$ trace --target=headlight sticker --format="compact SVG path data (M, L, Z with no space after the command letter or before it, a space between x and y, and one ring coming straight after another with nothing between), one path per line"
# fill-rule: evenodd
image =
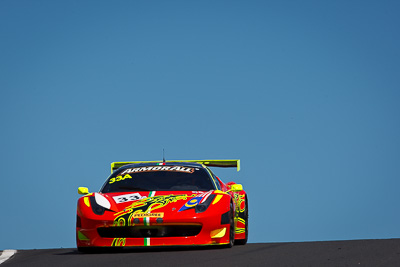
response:
M146 196L142 196L138 193L132 193L134 194L129 194L121 195L113 197L114 200L117 204L120 203L128 202L138 200L144 198L146 198Z
M192 198L188 201L180 208L178 212L193 208L197 205L206 201L209 196L211 195L212 191L210 191L201 194L197 196Z
M95 200L97 204L106 209L110 209L111 205L109 201L102 195L97 193L95 193Z
M183 211L188 209L193 208L198 204L199 204L202 198L203 197L195 197L189 200L189 201L185 203L185 205L180 208L178 212Z

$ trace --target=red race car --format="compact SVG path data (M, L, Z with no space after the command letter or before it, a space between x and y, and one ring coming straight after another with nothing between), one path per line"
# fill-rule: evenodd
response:
M235 244L246 244L248 237L248 205L247 196L241 185L230 182L225 184L207 167L236 167L239 172L240 166L240 160L185 160L187 161L115 162L111 164L112 174L106 181L98 193L90 193L86 187L78 187L78 193L85 195L78 199L77 212L76 233L77 247L79 251L86 251L100 247L129 247L160 246L223 245L231 247Z

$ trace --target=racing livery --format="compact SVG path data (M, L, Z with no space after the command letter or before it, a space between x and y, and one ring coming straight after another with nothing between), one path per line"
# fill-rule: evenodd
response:
M78 187L78 193L84 195L79 198L77 208L76 235L77 247L79 251L86 251L98 247L126 247L196 245L224 245L231 248L235 244L246 244L248 237L248 205L247 196L241 185L233 182L224 183L207 167L235 167L240 171L240 160L187 160L179 161L115 162L111 164L112 174L106 181L99 192L90 193L86 187Z

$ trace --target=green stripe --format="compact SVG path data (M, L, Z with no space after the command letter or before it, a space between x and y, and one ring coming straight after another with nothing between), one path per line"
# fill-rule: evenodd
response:
M150 238L144 238L144 246L150 246Z
M145 217L143 220L145 226L149 226L150 224L150 219L149 217ZM148 197L153 197L155 195L156 191L150 191ZM151 212L151 210L146 211L149 212Z
M83 240L86 241L91 239L88 238L83 234L79 231L78 232L78 238L79 240Z

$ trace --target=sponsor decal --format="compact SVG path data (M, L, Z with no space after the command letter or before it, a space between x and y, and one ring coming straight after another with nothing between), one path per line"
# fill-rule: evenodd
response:
M124 170L121 174L120 172L120 176L127 174L145 172L166 171L179 172L189 173L193 173L194 172L194 168L192 168L181 166L149 166L147 167L143 167L131 168Z
M160 212L156 213L135 213L133 214L133 218L143 218L147 217L152 218L150 217L155 218L163 218L164 216L164 212Z
M235 195L234 193L234 198L236 203L237 203L236 207L237 213L243 213L245 210L245 196L243 193L242 195L238 193L236 193Z
M192 198L187 202L186 201L185 205L180 208L178 212L180 212L189 209L193 208L200 203L201 203L205 202L210 195L211 195L212 191L209 191L196 196Z
M202 199L202 197L198 196L199 197L195 197L191 199L187 202L186 201L185 205L180 208L178 212L180 212L188 209L193 208L198 204L199 204Z
M183 200L187 200L189 197L193 197L196 195L179 194L181 195L165 195L155 196L155 191L151 191L148 197L140 199L134 202L128 206L122 211L115 213L114 224L120 226L132 226L134 225L133 221L136 215L135 214L145 213L149 214L150 212L157 213L152 211L162 208L171 203ZM150 222L148 217L144 217L145 224Z
M116 203L121 203L133 201L138 200L146 197L144 196L142 196L138 193L135 193L131 194L127 194L123 195L115 196L113 198Z

